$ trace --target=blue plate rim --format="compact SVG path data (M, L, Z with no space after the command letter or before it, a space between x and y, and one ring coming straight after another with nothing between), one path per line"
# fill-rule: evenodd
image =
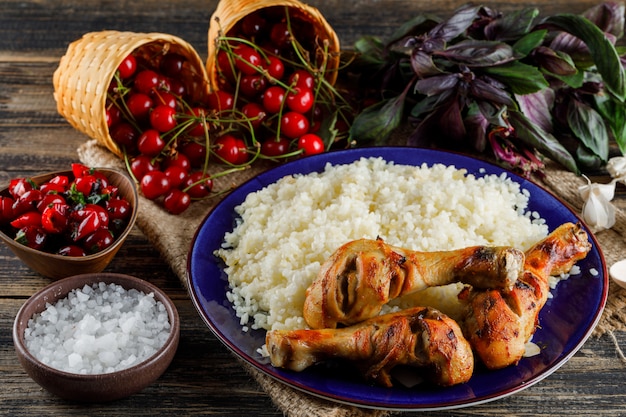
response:
M256 370L273 379L290 387L314 396L339 403L365 408L398 411L425 411L448 410L486 403L512 395L541 381L556 371L572 357L585 343L600 320L608 298L608 271L605 259L596 237L563 199L544 187L511 171L484 160L458 152L408 147L367 147L335 151L288 162L265 171L243 183L233 190L211 209L200 223L192 239L187 260L186 277L188 290L193 303L201 318L214 335L233 353ZM326 163L349 163L346 159L355 161L362 157L384 157L400 152L415 155L439 156L442 164L457 165L444 161L448 159L482 164L487 173L505 174L510 178L519 183L521 188L529 186L539 189L555 201L575 219L582 224L588 235L600 264L601 289L598 302L584 332L570 349L562 355L549 366L516 386L480 396L470 400L464 399L419 404L395 403L340 395L293 380L293 375L260 362L251 357L227 337L220 327L206 316L200 295L196 291L192 269L194 250L203 228L215 212L227 204L232 204L231 199L244 189L253 188L252 192L262 188L284 176L322 170ZM395 158L388 158L399 164ZM318 169L309 169L316 165ZM421 162L412 165L418 166Z

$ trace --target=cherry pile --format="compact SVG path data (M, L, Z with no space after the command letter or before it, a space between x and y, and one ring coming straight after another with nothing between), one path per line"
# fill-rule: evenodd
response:
M0 195L0 226L3 232L18 242L34 249L67 256L84 256L102 251L113 244L118 235L124 231L128 224L132 209L130 203L118 194L118 190L103 173L78 163L72 165L73 178L65 175L58 175L39 185L28 178L15 178L10 181L7 195Z
M350 110L338 93L325 79L324 65L328 59L327 46L317 38L312 23L300 17L291 9L280 6L262 8L244 17L220 40L217 58L217 67L219 78L219 102L223 107L234 106L251 121L255 136L261 147L261 155L272 158L296 155L313 155L330 149L340 138L339 129L345 136L347 132L346 115Z
M123 60L110 84L106 106L106 115L110 136L124 152L129 170L146 198L157 201L171 214L180 214L188 208L192 200L207 198L212 191L215 178L246 167L258 159L282 160L324 152L337 142L339 125L345 121L337 93L324 78L323 64L314 61L322 55L310 23L291 15L288 8L268 7L249 15L219 40L218 63L219 87L200 102L194 102L184 83L185 70L191 65L186 56L166 50L150 54L139 48ZM226 169L216 174L209 174L209 163L223 165Z

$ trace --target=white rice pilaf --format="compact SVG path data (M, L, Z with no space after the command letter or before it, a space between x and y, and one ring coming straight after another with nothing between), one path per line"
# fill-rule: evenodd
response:
M381 238L390 244L421 251L449 250L474 245L508 245L524 250L547 235L548 229L541 217L527 210L529 193L505 175L478 177L468 175L466 170L440 164L430 167L425 164L417 167L397 164L378 158L364 158L350 164L333 166L327 165L323 172L286 177L248 196L236 210L241 217L233 231L225 235L223 246L217 253L225 262L230 288L227 295L235 310L243 329L296 329L307 328L301 313L306 289L316 277L322 263L342 244L358 238ZM458 288L453 285L422 294L421 304L431 299L433 306L454 317L454 301ZM403 307L403 300L396 300L393 305Z

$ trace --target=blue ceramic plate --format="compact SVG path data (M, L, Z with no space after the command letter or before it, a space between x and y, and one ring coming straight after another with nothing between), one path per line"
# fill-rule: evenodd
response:
M221 245L224 234L233 229L235 216L234 207L242 203L249 193L257 191L287 175L322 171L326 163L339 164L350 163L362 157L382 157L397 164L415 165L441 163L465 169L476 176L505 173L531 193L529 210L538 212L547 221L550 231L565 222L579 222L580 218L553 195L535 184L499 167L465 156L440 151L396 147L390 148L369 148L331 152L287 163L264 173L247 182L225 197L201 223L192 243L188 260L188 283L192 299L202 319L221 341L237 355L259 370L294 388L331 400L363 407L397 410L433 410L448 409L478 404L511 395L538 382L559 368L583 345L597 323L605 305L608 291L608 276L603 256L594 237L589 232L593 248L585 260L579 263L582 273L560 283L540 314L540 327L532 340L543 348L538 356L522 359L518 365L495 371L488 371L478 366L468 383L447 388L428 387L421 385L411 388L399 387L387 388L370 385L349 371L331 371L324 367L314 367L299 373L274 368L255 351L264 343L265 331L242 332L238 319L226 298L228 284L220 260L212 254Z

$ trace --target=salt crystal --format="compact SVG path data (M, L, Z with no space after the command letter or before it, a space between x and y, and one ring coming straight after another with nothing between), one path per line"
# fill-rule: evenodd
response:
M148 358L161 348L169 336L171 326L164 305L155 299L153 292L147 295L135 289L126 290L120 285L99 283L71 291L66 298L58 300L54 305L47 304L46 309L30 319L24 333L26 346L35 357L47 365L63 371L81 374L98 374L112 372L130 367Z

